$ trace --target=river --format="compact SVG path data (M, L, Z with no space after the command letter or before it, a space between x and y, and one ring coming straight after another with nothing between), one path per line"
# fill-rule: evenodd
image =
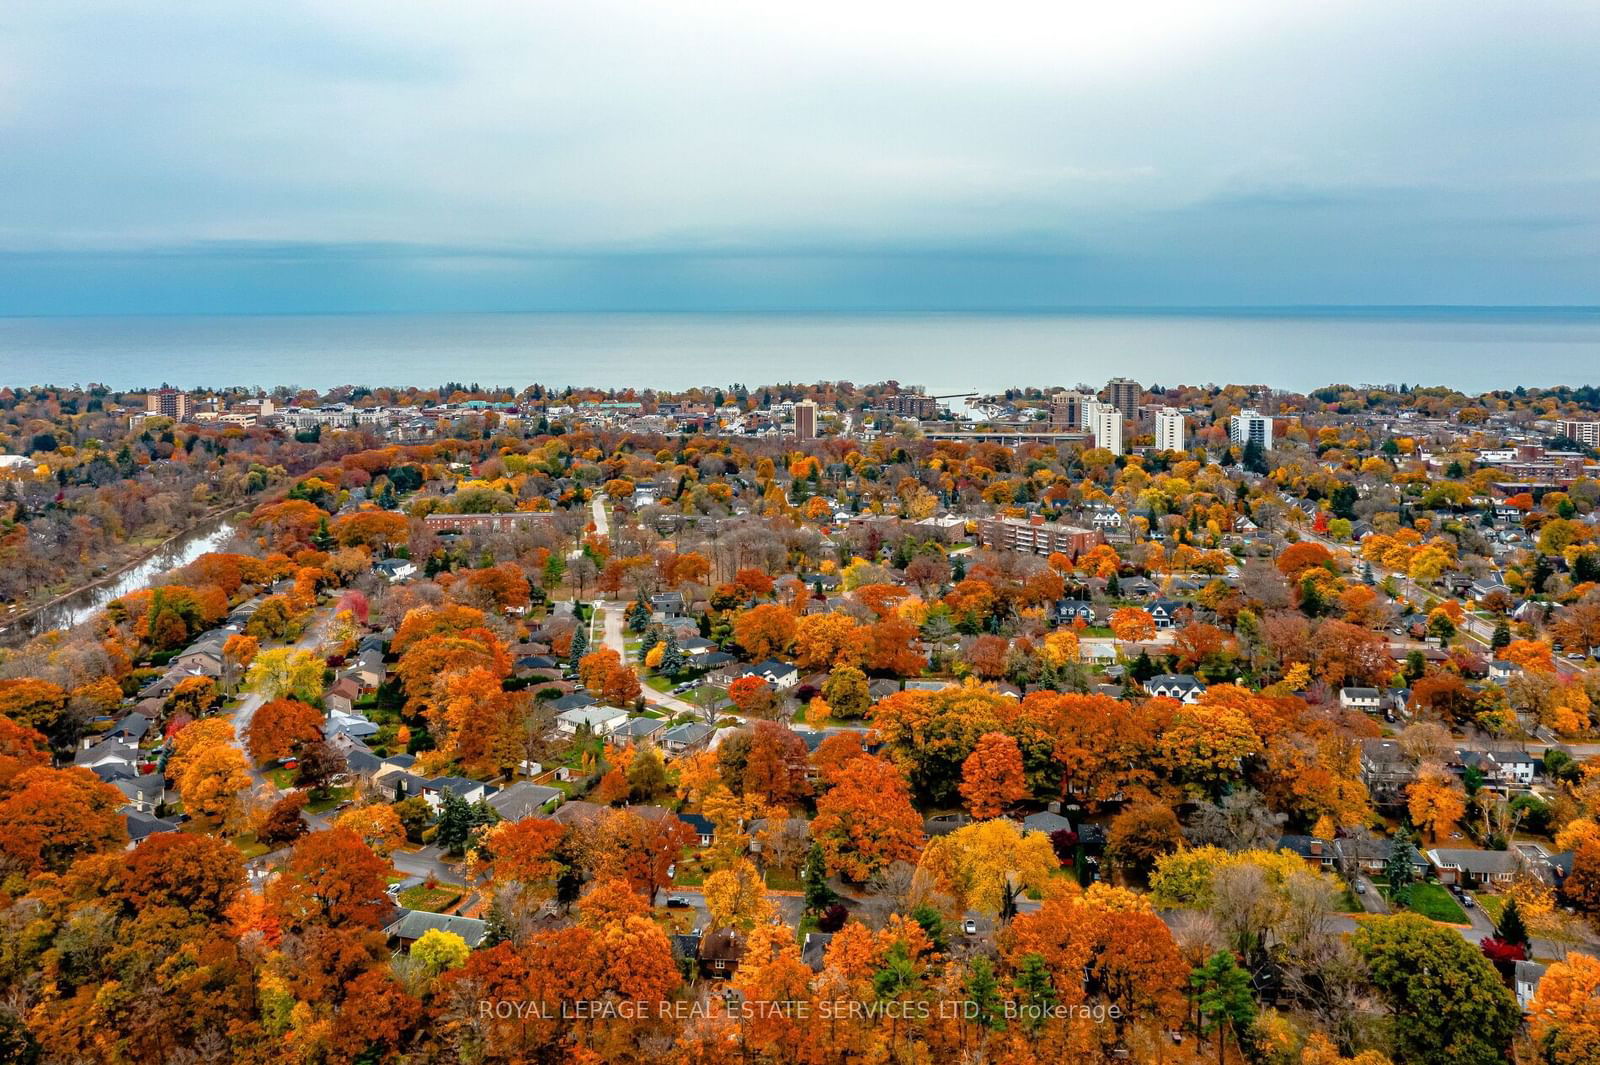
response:
M230 512L210 519L169 541L151 555L101 581L73 592L29 614L0 630L0 645L17 645L48 630L73 627L83 623L112 600L148 585L158 577L186 565L206 553L220 549L234 538L239 512Z

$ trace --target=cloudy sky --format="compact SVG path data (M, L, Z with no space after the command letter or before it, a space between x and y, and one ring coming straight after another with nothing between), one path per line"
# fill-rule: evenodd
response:
M1327 304L1597 304L1600 294L1600 8L1596 3L1288 2L1125 3L817 0L785 5L735 0L402 3L394 1L51 3L0 4L0 314L608 308L1001 308Z

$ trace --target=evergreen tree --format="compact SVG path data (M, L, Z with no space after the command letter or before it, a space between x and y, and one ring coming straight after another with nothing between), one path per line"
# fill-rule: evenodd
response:
M573 634L569 656L569 668L573 673L577 671L580 659L588 652L587 626L580 620Z
M1491 647L1495 650L1499 650L1509 645L1512 638L1511 632L1506 619L1500 618L1497 622L1491 640Z
M683 655L678 645L674 629L667 629L663 641L663 654L661 664L661 672L670 675L675 675L683 669L684 663Z
M1247 471L1261 475L1266 475L1269 471L1264 450L1259 442L1252 439L1247 442L1243 451L1241 462L1242 467Z
M1107 596L1114 597L1120 595L1120 586L1117 574L1114 572L1108 577L1105 589Z
M1526 951L1531 952L1531 938L1515 897L1511 897L1506 904L1498 924L1499 938L1509 944L1522 947Z
M660 631L653 627L644 630L639 647L639 658L642 663L650 652L660 641Z
M836 895L827 882L827 874L825 861L822 849L817 843L813 842L806 859L804 867L805 891L805 903L807 911L815 914L824 910L835 901Z
M648 628L650 623L651 611L649 604L645 602L642 596L630 607L628 615L628 629L635 634L643 634Z
M1391 902L1404 906L1409 899L1411 884L1415 874L1416 848L1409 832L1402 828L1393 838L1390 853L1385 865L1385 877L1389 885Z
M999 1030L1005 1027L1003 1000L999 991L999 983L995 975L993 964L987 956L977 953L969 963L963 989L973 1008L975 1023L993 1030Z
M1045 1025L1058 1001L1051 975L1043 957L1036 953L1029 953L1023 957L1018 968L1015 984L1022 1007L1021 1018L1024 1027L1031 1031L1037 1031Z
M479 945L479 949L488 949L511 939L511 933L509 922L499 899L497 897L491 904L485 918L484 935Z
M1252 1024L1256 1015L1256 1007L1251 995L1250 976L1238 966L1232 954L1226 951L1217 951L1202 965L1191 971L1190 987L1196 994L1196 1004L1202 1019L1201 1030L1207 1034L1217 1032L1219 1064L1225 1060L1228 1031L1242 1032Z
M452 792L445 791L437 824L436 841L451 856L462 856L474 827L474 813L470 804Z

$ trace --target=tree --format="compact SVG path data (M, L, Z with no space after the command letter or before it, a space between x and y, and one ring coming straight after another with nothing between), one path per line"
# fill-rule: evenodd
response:
M1371 982L1392 1012L1394 1041L1400 1060L1455 1065L1492 1065L1504 1061L1521 1020L1515 1001L1485 957L1453 929L1437 925L1418 915L1408 914L1364 920L1351 939L1368 966Z
M761 716L771 712L775 701L774 691L769 683L759 675L751 674L735 679L727 688L728 698L740 713L749 716Z
M184 762L183 769L177 780L177 786L187 812L196 817L211 819L220 824L227 823L236 812L240 794L250 787L251 781L245 756L232 745L218 745L205 748Z
M426 973L433 975L462 966L471 954L471 949L459 934L436 928L427 929L410 947L409 956L419 964Z
M454 792L446 791L442 797L435 840L446 852L454 856L460 856L464 854L475 826L471 805Z
M659 751L651 747L636 752L630 760L625 774L628 785L630 799L637 802L647 802L669 790L670 784L665 764Z
M794 614L783 606L771 603L758 605L735 615L733 625L734 640L754 659L760 660L787 652L793 644L796 636L797 624Z
M826 909L836 901L837 896L827 883L827 869L824 853L820 845L813 841L807 854L803 872L805 884L805 903L807 912L815 914Z
M1401 906L1409 902L1410 886L1415 879L1418 854L1410 833L1403 829L1396 832L1391 842L1390 853L1385 863L1385 878L1389 886L1392 899Z
M1110 625L1116 638L1124 642L1141 642L1154 639L1157 630L1153 618L1147 611L1134 607L1122 607L1113 612L1109 620Z
M254 712L247 730L247 744L252 757L261 765L287 758L305 744L320 741L323 737L323 714L307 704L293 698L277 698L263 704Z
M1508 898L1498 923L1498 935L1501 940L1513 946L1521 947L1525 951L1531 951L1531 938L1516 897L1513 895Z
M918 868L956 901L956 906L992 916L1001 914L1008 899L1023 891L1041 890L1060 867L1050 840L1039 832L1024 833L1016 823L1002 818L966 824L952 833L934 838L924 850Z
M1175 814L1170 807L1156 802L1129 806L1114 818L1107 834L1107 854L1116 862L1132 870L1147 872L1159 857L1176 849L1183 842L1181 827Z
M1430 763L1420 767L1416 777L1408 789L1408 809L1413 823L1427 832L1430 838L1437 841L1441 834L1449 834L1466 811L1466 796L1459 782L1441 765Z
M325 741L318 741L304 745L301 750L296 775L296 784L315 793L326 793L334 779L347 771L348 765L344 755Z
M706 906L710 917L708 931L731 927L747 931L769 914L770 908L765 896L766 885L758 869L748 860L740 858L730 868L717 871L706 878L703 889Z
M1193 970L1189 984L1196 997L1196 1005L1202 1020L1202 1031L1207 1034L1215 1032L1218 1040L1218 1062L1225 1062L1228 1031L1243 1032L1254 1021L1256 1013L1249 975L1237 965L1233 955L1226 951L1217 951L1202 965Z
M267 899L286 931L299 931L316 927L377 929L393 907L386 893L389 864L371 851L356 833L347 828L336 827L305 836L294 845L280 875L267 886Z
M406 840L405 828L393 804L375 803L349 809L335 820L335 825L355 832L374 853L386 859Z
M1529 1011L1532 1040L1545 1065L1590 1065L1600 1058L1600 959L1581 953L1569 953L1564 960L1551 964L1540 981Z
M873 755L863 755L845 762L835 773L833 785L817 802L817 815L812 824L813 835L823 850L829 871L861 884L896 861L915 862L923 843L922 821L912 806L905 780L898 768L886 760Z
M861 670L852 665L840 664L833 668L823 686L821 694L834 716L846 719L858 718L865 714L871 705L871 697L867 678Z
M296 790L288 793L272 805L261 819L256 828L257 842L269 847L276 847L292 843L308 832L308 826L301 814L309 798L305 792Z
M823 669L838 664L858 664L864 659L867 649L868 631L848 614L832 612L805 615L796 621L793 642L796 665L803 670Z
M993 732L981 736L976 747L963 763L960 791L972 815L978 819L998 817L1011 805L1027 796L1021 752L1015 739L1003 733Z
M495 883L539 884L550 880L559 868L558 852L566 836L565 827L556 821L531 817L516 821L505 821L494 826L484 837L485 856L493 863Z
M78 768L58 770L40 766L24 769L14 777L0 806L0 852L17 868L30 873L63 872L79 857L123 848L127 839L124 817L119 812L123 799L122 794L87 770Z
M786 807L799 801L809 794L807 751L804 741L791 729L777 722L761 721L754 723L742 773L742 790L746 796L754 796L773 806Z
M275 648L258 654L248 670L247 684L270 700L291 698L306 702L320 699L323 691L322 682L325 664L310 651L293 648Z

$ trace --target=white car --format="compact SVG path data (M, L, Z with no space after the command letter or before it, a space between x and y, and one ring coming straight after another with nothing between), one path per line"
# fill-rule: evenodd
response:
M970 936L976 935L978 930L976 921L972 919L966 919L963 923L963 931L965 935Z

